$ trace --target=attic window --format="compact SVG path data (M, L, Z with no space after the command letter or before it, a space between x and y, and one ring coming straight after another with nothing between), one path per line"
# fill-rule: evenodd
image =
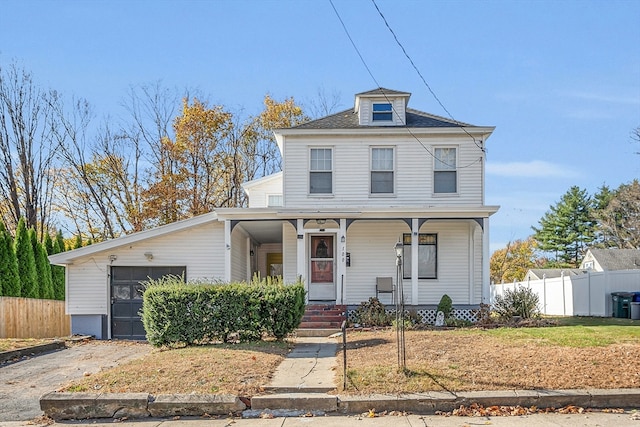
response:
M373 103L372 109L373 113L372 118L373 121L383 121L387 122L392 121L392 107L391 103Z

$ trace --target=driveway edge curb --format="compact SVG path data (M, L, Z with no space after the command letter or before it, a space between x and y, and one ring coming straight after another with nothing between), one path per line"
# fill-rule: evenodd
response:
M0 352L0 364L8 362L27 356L37 355L43 353L57 350L66 348L65 341L61 340L57 340L52 342L38 345Z

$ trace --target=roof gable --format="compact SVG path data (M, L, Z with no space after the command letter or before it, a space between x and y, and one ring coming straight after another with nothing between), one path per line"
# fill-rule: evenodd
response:
M56 265L65 265L72 264L74 260L85 256L131 244L200 225L206 223L219 220L216 212L212 212L165 225L119 237L114 239L94 244L80 248L48 256L50 263Z
M594 260L599 264L603 271L625 270L636 269L640 269L640 249L605 249L593 248L589 250Z

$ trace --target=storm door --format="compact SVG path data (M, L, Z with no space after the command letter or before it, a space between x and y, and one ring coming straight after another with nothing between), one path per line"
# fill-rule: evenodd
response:
M334 244L334 235L312 235L310 238L310 255L309 266L310 270L309 293L309 301L335 301L336 292L335 275L335 262L334 255L335 251Z
M157 279L169 275L182 276L186 271L186 267L125 267L111 266L111 337L115 339L146 340L146 335L141 318L139 313L142 307L144 287L142 283L150 279Z

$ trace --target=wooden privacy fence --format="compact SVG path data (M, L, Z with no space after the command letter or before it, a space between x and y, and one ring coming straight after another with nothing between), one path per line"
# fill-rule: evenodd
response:
M70 336L70 316L65 314L65 301L9 297L0 297L0 338L48 338Z

